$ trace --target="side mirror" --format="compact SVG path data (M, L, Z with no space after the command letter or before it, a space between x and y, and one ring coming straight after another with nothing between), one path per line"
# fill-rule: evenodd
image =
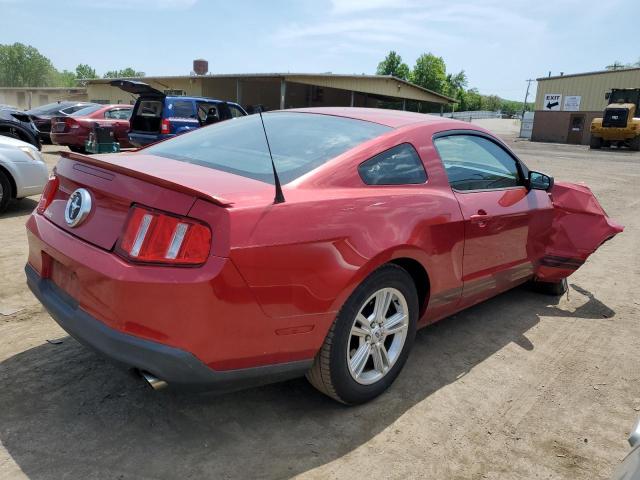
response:
M528 180L528 189L542 190L549 191L553 187L554 183L553 177L534 171L529 171Z

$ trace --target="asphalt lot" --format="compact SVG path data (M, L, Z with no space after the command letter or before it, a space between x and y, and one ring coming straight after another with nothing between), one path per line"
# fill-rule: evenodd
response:
M0 447L0 479L115 478L299 478L576 479L607 478L628 450L626 436L640 412L640 219L639 211L640 154L624 151L589 151L587 147L510 141L527 166L554 175L557 179L587 182L609 214L627 227L625 232L606 244L571 278L569 295L556 301L521 287L420 331L406 367L389 392L361 407L344 407L319 394L302 379L222 396L188 395L173 391L155 392L70 339L50 318L26 288L23 270L27 249L23 225L38 199L26 199L12 205L0 221ZM55 165L56 155L46 154L49 165Z

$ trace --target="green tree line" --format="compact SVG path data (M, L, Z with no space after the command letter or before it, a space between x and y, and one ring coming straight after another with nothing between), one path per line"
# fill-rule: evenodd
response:
M378 65L376 74L381 75L392 75L422 87L457 100L454 107L449 106L446 110L450 111L455 107L455 111L474 111L479 110L500 111L505 114L512 115L521 112L523 107L523 102L504 99L495 95L481 95L476 88L468 88L468 79L464 69L456 73L447 72L446 64L443 58L435 55L430 52L419 56L413 68L409 67L395 51L391 51ZM534 104L528 103L527 110L531 109Z
M58 71L49 59L43 55L34 47L20 43L9 45L0 44L0 86L5 87L73 87L82 85L83 80L100 78L95 69L86 64L79 64L74 71L64 70ZM130 67L119 70L106 71L101 78L142 77L146 76L144 72L137 71Z

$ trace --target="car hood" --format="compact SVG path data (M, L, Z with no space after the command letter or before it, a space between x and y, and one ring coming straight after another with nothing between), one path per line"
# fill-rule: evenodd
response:
M0 147L24 147L35 148L34 146L28 143L21 140L12 138L0 134Z

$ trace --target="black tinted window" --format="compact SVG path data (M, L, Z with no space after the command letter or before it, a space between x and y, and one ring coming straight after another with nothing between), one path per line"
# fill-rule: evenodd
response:
M196 118L196 114L194 110L193 102L189 101L180 101L178 100L169 105L169 116L173 117L188 118Z
M312 170L355 146L389 131L389 127L370 122L326 115L286 112L272 112L263 116L277 170L282 183L287 183ZM263 129L258 115L241 117L234 120L217 123L174 138L145 149L144 152L229 172L273 184L273 175Z
M401 144L375 156L361 164L358 168L359 173L363 181L369 185L391 185L414 184L424 183L427 178L422 162L414 148L409 144Z
M447 174L451 186L458 190L468 190L491 189L514 187L522 184L520 176L515 159L501 147L490 140L483 137L471 135L453 135L444 137L436 138L434 142Z

